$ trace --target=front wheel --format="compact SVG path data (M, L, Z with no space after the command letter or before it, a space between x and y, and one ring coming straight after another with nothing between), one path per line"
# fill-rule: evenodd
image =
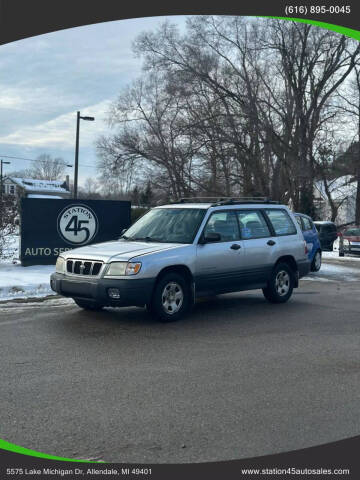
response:
M180 319L188 311L190 304L190 291L191 286L187 284L183 276L177 273L172 273L170 272L162 277L157 283L153 295L151 306L149 309L161 322L171 322Z
M87 301L74 298L74 302L81 308L85 310L96 311L100 311L103 307L104 306L95 302Z
M321 266L322 259L320 250L318 250L315 255L312 261L311 266L311 271L316 272L320 270Z
M285 303L291 297L293 290L295 282L295 276L294 272L291 268L287 263L280 263L276 265L272 273L267 287L263 289L263 293L266 299L272 303Z

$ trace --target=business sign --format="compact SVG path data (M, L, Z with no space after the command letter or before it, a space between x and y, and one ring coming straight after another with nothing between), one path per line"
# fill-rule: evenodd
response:
M46 199L22 198L21 203L21 230L20 259L23 265L48 264L54 264L58 255L62 252L93 243L98 243L115 239L119 237L123 229L129 227L131 222L131 204L127 201L58 199Z
M90 243L92 239L96 236L98 229L98 220L96 215L90 207L83 205L71 205L64 208L58 217L58 232L65 242L78 246Z

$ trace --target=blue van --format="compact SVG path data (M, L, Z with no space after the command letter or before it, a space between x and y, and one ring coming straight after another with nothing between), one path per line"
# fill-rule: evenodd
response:
M311 218L307 215L298 213L294 213L296 219L302 231L305 240L307 244L308 252L308 257L311 262L311 271L319 271L321 267L322 254L320 242L317 230Z

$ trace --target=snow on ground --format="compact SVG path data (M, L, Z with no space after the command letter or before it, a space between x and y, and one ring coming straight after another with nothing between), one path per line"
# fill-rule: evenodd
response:
M50 288L49 282L50 274L54 272L55 268L54 265L46 265L23 267L19 264L0 263L0 301L19 298L40 297L55 294Z
M342 262L342 261L346 262L351 261L359 261L360 263L360 255L353 254L349 255L347 254L343 257L339 257L339 255L338 251L326 252L328 251L323 251L322 254L323 261L326 261L326 259L336 259Z
M0 301L5 301L20 298L30 298L41 297L55 294L50 288L49 281L50 275L55 269L55 265L43 265L24 267L20 265L19 258L19 236L15 234L7 236L3 255L0 259Z

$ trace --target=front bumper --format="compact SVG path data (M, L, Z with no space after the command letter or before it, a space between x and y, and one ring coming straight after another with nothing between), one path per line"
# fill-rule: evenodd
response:
M50 285L52 290L63 296L85 300L99 303L105 306L143 306L150 303L155 282L155 279L115 279L70 277L59 273L53 273L50 278ZM113 299L108 296L108 288L118 288L120 292L120 299Z
M349 244L351 245L345 245L343 246L343 250L345 253L354 254L360 254L360 245L357 244L353 245Z

